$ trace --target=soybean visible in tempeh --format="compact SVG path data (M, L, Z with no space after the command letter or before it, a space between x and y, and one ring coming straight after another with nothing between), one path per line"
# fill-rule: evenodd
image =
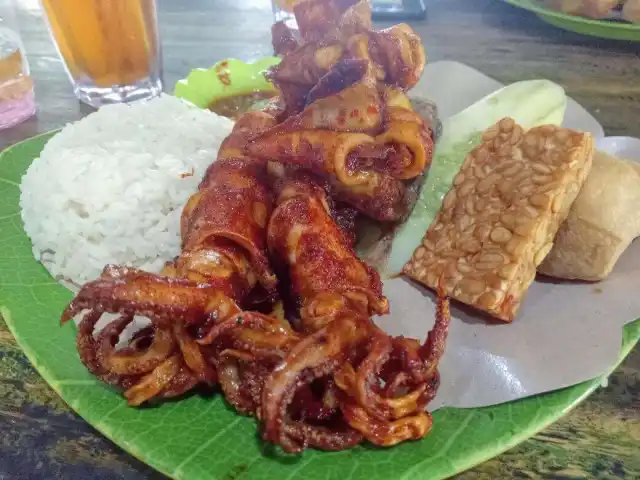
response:
M440 277L444 274L446 294L509 323L513 320L528 288L535 278L536 268L550 251L560 224L564 221L590 170L593 153L593 140L591 135L550 125L538 127L526 132L511 119L506 118L483 133L483 143L469 154L446 196L439 212L404 270L407 275L430 288L435 288Z

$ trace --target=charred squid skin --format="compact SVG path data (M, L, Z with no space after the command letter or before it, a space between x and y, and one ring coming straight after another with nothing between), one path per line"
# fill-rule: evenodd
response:
M423 346L413 339L401 337L397 337L392 339L393 347L392 355L389 363L396 362L399 366L395 372L385 372L391 374L384 378L386 383L382 394L387 397L392 397L396 396L396 392L401 389L404 390L408 387L412 387L419 386L421 391L418 395L416 402L420 405L426 406L435 397L439 384L439 375L437 369L430 368L429 363L424 361L422 357L421 358ZM413 393L418 393L416 388Z
M341 370L336 374L336 381L339 387L353 398L357 404L366 410L367 414L382 421L392 421L421 410L426 405L421 402L422 395L426 388L425 384L419 384L409 392L400 396L395 396L393 391L390 396L378 394L374 390L379 384L381 368L389 361L392 350L392 339L384 334L380 334L375 337L371 343L369 352L362 362L355 369L349 364L345 364Z
M222 335L232 332L238 328L259 329L269 332L281 334L284 336L290 336L293 341L299 338L292 330L288 329L276 318L266 315L253 312L241 312L233 316L214 325L212 329L201 338L196 341L202 345L211 345Z
M107 324L98 335L95 342L96 348L96 357L101 366L104 371L113 373L106 358L115 352L115 347L118 342L120 336L127 326L133 319L132 315L124 314ZM139 373L146 373L146 371L138 372Z
M403 337L389 338L390 342L384 342L385 348L374 353L375 345L367 358L360 366L353 382L354 388L358 393L355 395L366 408L368 413L382 420L395 420L409 413L423 409L435 396L439 383L438 364L443 354L450 321L449 299L441 291L437 298L436 321L424 344L420 345L416 340ZM371 381L384 367L386 362L395 362L398 368L391 378L385 378L386 386L382 397L370 389ZM412 391L400 397L395 397L395 391L402 387L412 387Z
M266 379L279 359L272 356L258 356L242 351L227 349L220 353L217 368L220 378L220 384L227 402L231 404L238 412L250 416L254 416L260 404L261 395Z
M127 365L126 371L133 372L125 374L113 369L110 359L112 355L117 354L114 348L121 334L124 330L133 320L133 315L122 315L110 323L99 333L95 341L96 357L101 367L105 373L99 376L101 380L124 391L126 397L129 390L138 386L139 391L141 383L144 382L146 377L153 375L154 370L164 363L171 352L173 344L170 338L171 346L170 350L164 355L154 358L148 358L146 362L134 363ZM129 403L132 405L137 405L149 399L146 398L138 403ZM158 332L155 329L154 335Z
M93 309L110 313L133 314L150 318L154 323L169 325L176 319L182 319L189 323L200 321L204 315L208 299L219 290L215 285L201 284L184 279L159 276L127 268L108 266L100 278L84 285L62 314L61 323L64 323L85 309Z
M433 328L428 334L426 341L420 350L420 355L426 367L428 377L434 376L437 372L437 368L440 360L443 356L451 318L450 309L450 300L446 295L444 289L444 280L441 278L438 288L438 294L436 308L436 320Z
M91 310L85 314L78 327L78 334L76 340L79 355L82 362L88 370L90 372L105 383L118 389L125 390L131 387L138 381L139 377L135 376L124 376L115 374L105 369L99 361L97 351L97 342L93 334L96 324L102 316L103 312L96 310Z
M157 396L159 398L173 398L184 394L188 392L198 385L199 380L191 371L191 370L184 365L182 365L178 372L174 375Z
M275 423L275 428L270 429L266 422L263 431L263 438L280 446L286 453L300 453L309 446L309 438L308 433L313 430L321 430L323 427L317 427L301 422L290 420L287 410L294 398L296 391L301 387L308 384L315 379L326 375L339 367L340 360L329 360L323 364L314 368L307 368L296 381L289 386L284 395L278 409L278 416ZM297 432L295 437L289 436L288 432Z
M177 320L173 325L173 334L176 341L181 352L183 360L188 368L198 380L209 385L214 385L217 381L217 374L214 368L208 364L199 344L192 338L183 322Z
M127 315L115 320L108 325L99 336L97 344L98 350L98 358L104 369L117 375L140 375L150 372L168 358L175 348L175 342L169 329L154 327L150 345L145 348L138 350L130 347L117 351L116 345L122 332L133 320L133 315Z
M296 440L301 444L324 451L339 451L355 447L362 442L364 438L361 433L349 426L346 422L337 430L331 428L306 424L301 422L291 422L284 425L284 433L289 437Z
M96 342L93 334L95 326L102 316L103 312L96 310L91 310L84 315L78 326L78 331L76 339L77 349L81 360L90 373L97 376L103 375L107 373L98 360L96 353Z
M336 451L354 447L363 441L363 436L357 431L350 427L343 417L339 408L338 387L329 375L322 384L323 391L320 398L315 398L311 383L303 385L303 389L298 390L294 396L291 406L294 410L293 414L298 421L285 422L283 430L286 435L300 443L316 449L327 451Z
M402 373L404 378L403 382L423 383L429 380L431 375L422 356L422 346L417 340L404 337L396 337L392 339L393 348L392 353L392 359L394 359L402 365L402 370L399 372Z
M259 405L263 386L267 377L273 368L286 354L288 350L301 337L274 317L254 312L240 312L216 324L204 336L196 341L201 346L209 346L220 351L215 362L221 386L228 402L242 414L253 415Z
M448 322L439 304L439 318L424 345L409 339L388 337L374 326L370 316L389 313L378 272L359 260L354 251L356 211L381 221L401 220L412 206L409 180L424 172L433 154L433 136L410 106L404 92L416 83L425 64L424 52L419 37L405 24L380 32L374 32L367 3L354 0L322 0L299 4L296 11L305 43L297 44L282 26L273 29L278 49L288 54L269 74L280 87L280 106L240 117L181 213L182 252L159 276L131 268L107 266L100 278L83 286L61 317L62 323L87 309L77 340L82 361L98 378L121 389L131 406L178 396L199 385L219 383L228 402L242 413L257 415L265 439L281 446L287 452L300 452L307 447L339 451L367 440L384 447L426 435L431 427L431 416L422 409L435 394L439 381L437 366L442 355ZM274 317L240 309L270 312L277 299L276 288L289 289L300 301L295 307L301 330L294 331ZM288 188L298 195L280 198L274 212L274 188L267 175L267 163L279 162L281 173L313 169L312 182L287 175ZM117 343L135 315L150 318L152 325L134 335L123 350ZM103 312L121 315L94 339L95 326ZM291 271L289 277L276 277L270 264L278 261ZM351 206L339 210L327 196Z
M442 355L450 320L449 301L440 291L437 302L437 312L435 325L428 335L425 344L421 346L415 340L402 338L392 338L382 334L377 336L372 340L368 354L355 370L351 364L345 364L335 377L337 385L342 389L340 405L343 415L352 428L356 429L370 442L380 446L391 446L406 440L417 440L427 435L431 429L432 417L423 409L434 398L439 384L438 363ZM384 367L395 361L392 367L396 369L388 385L378 393L374 389ZM400 386L412 388L410 392L396 397L396 392Z
M253 415L257 407L252 398L246 396L242 389L241 361L238 357L223 355L226 351L220 355L217 368L220 386L224 395L225 400L239 413L250 416ZM253 361L252 357L249 361Z
M317 332L304 338L295 345L270 375L263 390L260 415L263 426L263 436L266 440L280 445L285 452L300 453L308 444L308 438L296 439L287 435L285 427L289 422L287 410L298 388L316 379L336 371L358 345L369 338L372 328L372 323L368 318L355 315L345 315Z
M172 379L178 375L182 367L182 363L178 355L173 355L165 360L148 374L141 378L139 382L125 391L124 395L130 406L138 406L150 400L158 395L170 384Z
M342 411L348 423L362 434L366 440L377 446L389 447L408 440L418 440L424 438L430 431L433 423L431 415L427 412L422 411L415 414L391 421L383 421L373 417L368 414L365 409L351 402L347 401L341 404Z

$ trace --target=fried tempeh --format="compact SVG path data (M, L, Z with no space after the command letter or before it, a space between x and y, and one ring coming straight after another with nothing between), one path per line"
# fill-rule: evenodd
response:
M444 198L440 211L426 233L421 246L417 248L404 270L407 275L432 289L436 288L438 280L444 273L447 295L508 322L513 320L528 288L535 278L536 268L550 251L559 226L566 218L590 170L593 156L593 139L591 135L549 125L535 128L526 132L511 119L506 118L483 133L483 143L468 155L449 192Z

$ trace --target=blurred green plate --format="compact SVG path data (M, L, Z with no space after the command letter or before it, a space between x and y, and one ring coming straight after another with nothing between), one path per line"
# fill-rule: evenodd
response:
M234 96L239 96L257 92L277 92L276 87L265 79L264 72L270 67L280 62L280 57L265 57L251 63L247 63L236 59L227 59L219 62L207 69L199 68L192 70L186 78L178 81L175 86L174 95L189 101L201 108L207 108L213 101Z
M59 326L60 314L73 295L53 281L42 265L33 258L30 241L24 232L19 209L19 184L26 169L54 132L19 143L0 154L0 312L27 357L43 378L80 416L123 449L166 475L177 479L200 480L208 479L231 480L309 479L338 480L442 479L472 467L518 444L558 419L602 384L607 375L566 389L502 405L479 409L441 409L434 413L434 428L426 439L385 449L362 446L351 450L332 453L308 451L299 457L277 456L257 438L255 420L234 414L219 395L211 397L191 396L183 400L143 409L129 408L120 395L92 377L80 362L75 345L75 330L72 325ZM619 362L625 357L640 337L640 320L625 327Z
M510 4L530 11L534 13L542 20L554 26L577 33L590 36L609 39L640 42L640 24L634 24L611 20L597 20L576 16L570 15L544 7L534 0L502 0Z

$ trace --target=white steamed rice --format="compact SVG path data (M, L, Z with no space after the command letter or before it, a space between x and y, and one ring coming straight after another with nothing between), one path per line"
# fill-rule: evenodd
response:
M195 190L209 164L215 160L221 142L231 131L233 122L214 113L191 106L172 96L164 95L144 103L107 106L79 121L68 125L47 143L39 158L35 159L22 179L20 203L25 230L33 242L33 255L44 264L56 279L80 285L99 276L105 265L110 263L138 267L154 273L180 252L179 221L182 208L189 197Z

